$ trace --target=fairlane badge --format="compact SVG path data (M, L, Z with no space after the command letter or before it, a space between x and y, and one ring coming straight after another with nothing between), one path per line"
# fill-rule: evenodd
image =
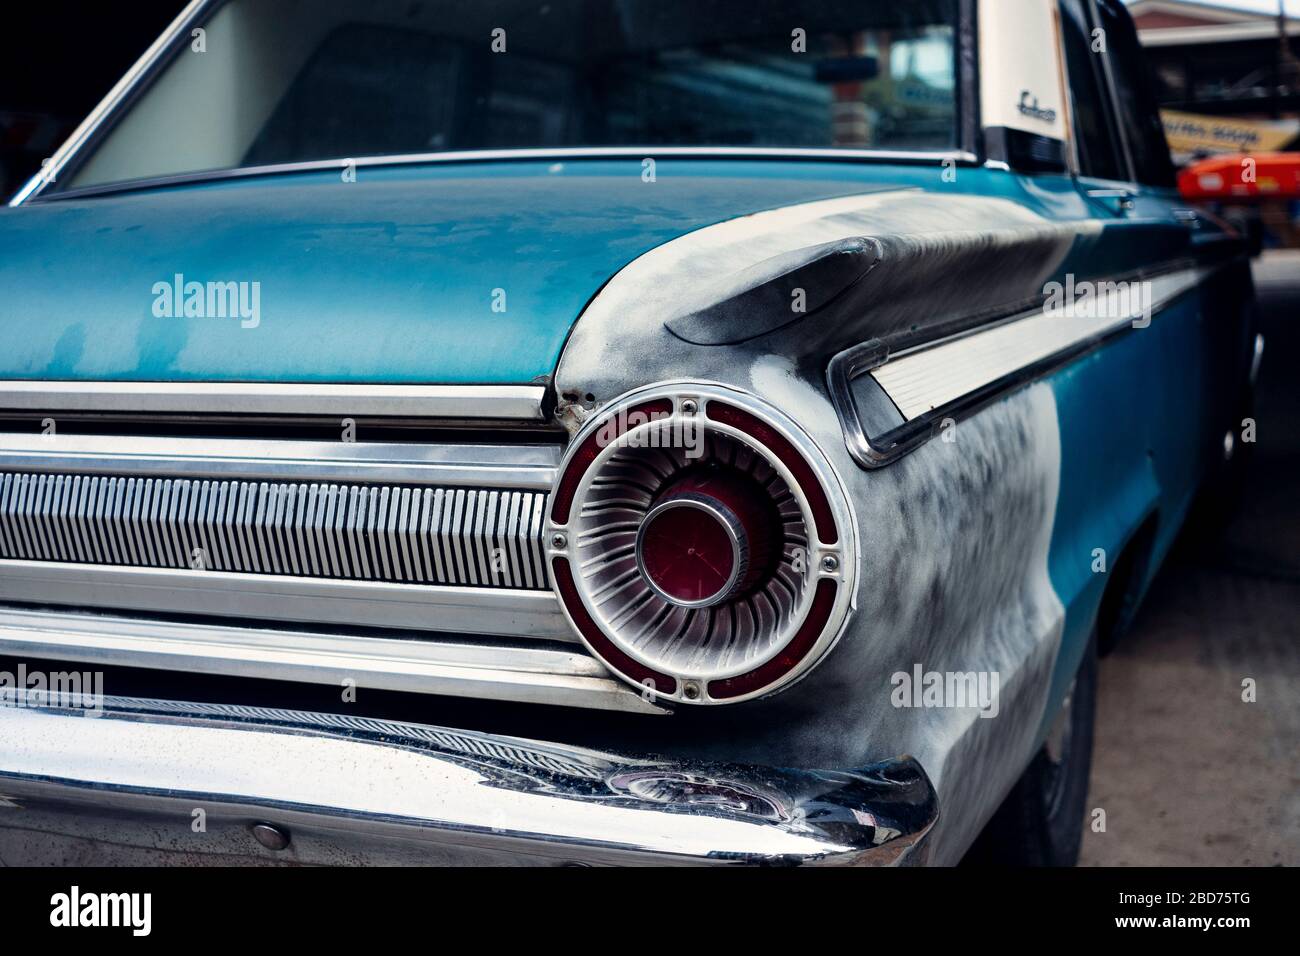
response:
M1054 123L1057 115L1056 110L1039 106L1038 99L1028 90L1022 90L1017 108L1022 114L1050 123Z

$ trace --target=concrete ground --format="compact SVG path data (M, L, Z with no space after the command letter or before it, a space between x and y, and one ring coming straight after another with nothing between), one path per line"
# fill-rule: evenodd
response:
M1102 662L1097 736L1088 807L1105 809L1106 831L1085 833L1081 865L1300 865L1300 253L1268 253L1254 267L1267 345L1258 388L1256 453L1245 496L1220 548L1179 547L1162 569L1126 642ZM1256 703L1242 702L1242 680L1256 681Z

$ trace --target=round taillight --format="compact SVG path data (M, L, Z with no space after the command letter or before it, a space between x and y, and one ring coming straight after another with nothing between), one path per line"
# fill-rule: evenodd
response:
M655 699L695 705L724 704L756 698L790 685L813 667L834 644L850 611L856 565L851 511L831 466L808 435L776 408L752 396L719 385L669 384L639 390L611 403L582 427L561 463L543 534L559 603L584 645L616 675Z
M776 541L781 532L780 517L762 488L742 475L713 470L705 473L688 474L674 481L656 499L637 531L636 552L639 569L655 592L674 605L682 607L709 607L746 591L769 570Z

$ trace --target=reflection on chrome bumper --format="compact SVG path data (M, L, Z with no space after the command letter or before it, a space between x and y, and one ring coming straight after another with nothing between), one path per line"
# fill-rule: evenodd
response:
M441 863L445 864L792 863L897 864L911 852L938 816L933 788L918 763L906 756L850 772L790 770L635 759L556 744L352 716L128 698L106 698L102 717L63 707L0 706L0 860L11 865L51 863ZM265 822L289 839L282 850L265 849L251 828Z

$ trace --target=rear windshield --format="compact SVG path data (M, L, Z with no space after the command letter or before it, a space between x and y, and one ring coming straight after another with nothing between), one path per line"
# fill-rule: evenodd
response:
M463 150L565 147L705 146L909 150L944 150L956 147L956 0L321 0L230 0L215 7L197 33L188 32L170 62L112 125L63 188L257 165Z

